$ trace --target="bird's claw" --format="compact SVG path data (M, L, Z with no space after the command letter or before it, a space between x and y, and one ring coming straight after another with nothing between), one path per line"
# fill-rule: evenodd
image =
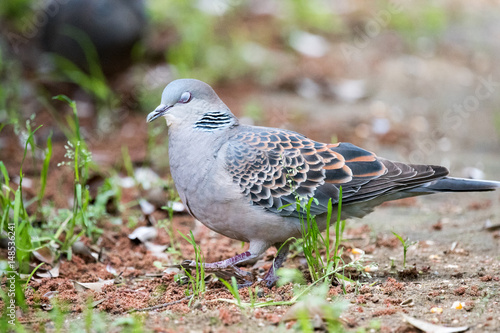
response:
M241 269L235 266L231 265L225 267L216 265L212 265L209 263L205 264L199 263L193 260L185 260L179 265L185 269L194 269L198 266L203 265L205 272L210 273L214 273L218 277L225 280L230 281L232 277L235 277L237 281L238 289L249 286L253 284L253 277L252 273Z

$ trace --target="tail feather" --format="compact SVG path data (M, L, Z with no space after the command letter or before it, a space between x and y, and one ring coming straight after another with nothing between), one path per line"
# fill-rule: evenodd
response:
M468 179L460 178L449 177L445 177L438 180L424 184L420 186L408 191L411 192L425 193L444 192L469 192L492 191L500 188L500 182L494 181L489 181Z

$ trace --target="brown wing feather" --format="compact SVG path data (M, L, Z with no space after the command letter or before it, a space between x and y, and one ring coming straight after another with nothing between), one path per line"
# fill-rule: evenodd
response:
M391 161L381 158L377 158L387 167L387 173L380 177L371 180L362 186L352 195L342 201L347 204L370 200L380 196L411 189L444 177L449 173L447 169L441 166L425 165L414 165Z
M361 185L381 176L387 172L385 165L372 153L347 143L328 144L316 142L298 133L277 129L254 127L248 127L230 139L226 155L227 169L232 176L234 182L240 186L242 193L249 196L254 203L284 215L295 214L295 204L283 210L278 209L290 203L295 203L297 198L307 199L313 196L318 200L318 205L311 208L314 215L325 212L328 200L332 199L333 203L338 201L339 186L347 186L347 193L354 193L358 191Z
M282 215L296 215L296 200L307 200L311 197L315 198L316 205L312 205L310 212L317 215L326 212L329 199L335 204L339 198L339 187L343 187L343 202L347 205L367 201L396 192L409 190L447 175L448 171L445 167L422 165L411 165L382 159L370 152L348 143L327 144L316 142L298 133L279 129L256 127L243 127L235 136L230 139L226 153L227 169L244 194L250 197L253 203ZM279 209L289 204L285 209Z

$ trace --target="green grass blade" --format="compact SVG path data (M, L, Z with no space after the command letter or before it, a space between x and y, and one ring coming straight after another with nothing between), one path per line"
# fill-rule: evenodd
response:
M45 156L43 163L42 172L41 171L40 189L38 197L39 201L43 199L45 192L47 180L49 166L50 164L50 160L52 156L52 133L48 136L47 143L47 148Z
M2 174L3 178L3 184L8 187L9 187L10 180L7 169L6 168L5 164L1 161L0 162L0 170Z
M340 186L339 189L339 197L337 214L336 231L335 240L334 261L334 266L336 270L338 267L340 256L338 255L339 247L341 239L341 233L343 232L343 228L341 228L341 218L342 196L342 186Z
M395 235L394 236L398 238L402 245L404 245L405 241L404 240L400 235L393 231L391 232Z
M41 263L33 269L28 278L25 284L24 289L25 290L26 290L28 286L30 281L34 274L44 263L43 262Z
M236 280L234 276L232 277L231 278L231 283L221 278L218 279L227 287L227 288L236 300L236 305L241 308L243 307L242 304L241 299L238 288Z

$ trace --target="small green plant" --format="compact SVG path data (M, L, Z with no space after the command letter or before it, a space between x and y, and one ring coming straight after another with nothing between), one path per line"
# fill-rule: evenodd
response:
M237 283L235 276L231 277L231 283L230 283L223 279L219 279L227 288L236 300L236 305L241 308L243 308L243 307ZM255 304L255 302L252 298L252 304Z
M66 320L67 316L70 312L70 307L67 301L63 301L55 296L51 301L51 305L52 307L49 313L49 316L53 323L54 324L55 332L59 333L63 331L64 324Z
M55 54L52 55L59 69L63 76L62 81L70 81L76 84L84 90L95 99L98 111L110 111L118 104L118 100L109 86L106 78L102 70L97 51L94 45L88 36L80 30L71 26L65 26L63 34L76 41L84 52L87 65L86 71L62 56Z
M234 305L235 304L241 309L248 307L254 309L258 303L259 305L258 299L259 289L257 285L253 291L251 287L248 287L248 291L250 303L243 303L241 299L237 282L235 276L231 277L231 278L231 283L223 279L219 278L219 280L223 283L233 296L235 301Z
M330 242L330 224L332 216L333 206L330 198L327 208L326 225L325 237L322 235L316 222L316 217L311 214L311 206L314 202L314 198L310 198L304 208L298 198L297 200L297 210L299 213L299 218L301 223L302 239L302 243L303 251L307 261L310 274L313 281L321 280L325 275L329 275L333 271L338 269L341 258L341 249L339 248L346 222L341 220L342 194L342 187L340 187L339 196L339 200L337 204L337 216L335 241L333 254ZM322 254L323 249L325 252L324 258Z
M339 266L339 262L341 259L341 254L339 250L340 243L342 240L342 236L344 232L345 228L345 220L341 220L342 195L342 186L340 186L339 191L339 197L337 215L337 221L335 225L336 230L335 239L335 249L333 254L334 258L334 267L336 270ZM329 235L330 219L331 213L329 208L326 230L327 248L327 255L329 255Z
M398 12L392 14L388 23L388 28L397 32L410 47L414 47L417 39L424 36L431 39L436 39L440 37L446 29L451 18L450 13L443 5L438 5L431 2L417 6L413 6L409 7L405 6Z
M250 306L251 308L255 308L255 304L257 303L259 292L259 288L257 285L253 291L252 288L248 288L249 297L250 301Z
M132 178L137 182L135 179L134 169L133 166L131 158L129 153L128 146L122 146L122 158L125 170L126 170L127 174L127 176Z
M302 307L296 311L297 323L296 325L298 326L301 332L309 333L313 333L314 332L314 328L311 321L309 317L309 312L307 308L306 307Z
M191 287L191 291L193 296L200 297L204 293L206 288L205 283L204 257L199 246L197 245L193 234L191 230L189 236L189 237L178 231L181 236L193 246L195 257L194 261L195 263L194 273L187 269L183 267L184 273L188 276ZM190 304L195 297L191 297L189 304Z
M10 186L10 180L5 165L0 161L0 167L3 179L2 190L0 193L0 205L2 220L0 231L6 232L8 240L7 249L7 257L6 274L9 279L9 293L2 293L2 298L5 304L10 304L14 298L14 303L22 308L26 307L24 296L24 289L20 273L30 273L29 262L33 244L31 239L32 229L31 222L25 207L22 191L23 173L23 166L28 150L28 145L31 145L31 149L35 150L33 135L40 127L33 130L29 129L29 134L25 142L24 152L19 173L19 185L14 192ZM14 200L12 201L11 193L14 193Z
M51 133L47 139L47 146L43 163L40 179L40 187L39 191L38 198L39 207L41 207L45 192L50 162L50 160L52 156L52 135Z
M171 253L181 254L177 247L174 235L175 235L174 230L173 221L174 209L173 207L174 203L178 201L178 197L172 189L170 192L170 198L175 197L175 200L170 200L166 206L162 206L161 209L167 211L169 217L170 218L158 221L158 226L163 227L167 233L170 239L170 246L168 250Z
M63 95L58 95L53 98L65 102L72 108L73 116L68 122L74 136L65 144L66 152L65 156L68 160L58 164L58 166L68 166L72 168L74 172L74 195L73 208L69 218L67 230L59 229L58 232L66 231L66 236L61 248L61 252L66 252L70 261L72 256L71 248L72 244L82 235L86 232L88 237L92 239L93 233L100 231L95 225L94 219L88 219L88 209L90 202L90 196L88 186L86 186L92 161L92 156L86 144L81 135L77 111L76 102ZM75 234L75 227L80 225L83 230L79 233Z
M124 317L120 317L114 320L114 322L110 325L113 327L121 327L120 331L128 333L138 333L151 332L145 328L145 318L139 314L133 314L132 316Z
M417 243L418 242L410 242L408 237L405 241L398 233L392 232L399 240L403 246L403 268L406 268L406 256L408 248L413 245Z
M311 320L312 317L321 313L321 318L325 321L328 332L336 332L340 333L345 331L342 324L339 319L340 315L347 307L347 302L339 300L335 300L331 302L325 301L329 290L329 283L323 283L313 289L308 294L303 296L295 306L297 321L297 325L300 329L301 332L313 332L314 330Z
M295 0L291 1L283 2L283 15L280 15L284 30L290 30L291 28L307 30L330 32L339 30L341 21L328 7L326 2L315 0Z
M342 301L336 300L329 302L325 300L331 283L325 282L325 278L319 280L307 286L297 286L294 290L294 295L290 300L284 301L268 301L258 302L257 296L258 292L257 287L254 292L248 287L250 303L242 300L237 287L235 278L233 277L231 283L221 280L231 293L235 299L219 299L216 301L221 301L236 305L241 309L250 309L272 306L288 306L296 304L298 308L297 317L298 326L302 332L312 328L310 318L309 308L313 305L317 308L320 308L324 315L324 317L329 332L344 332L343 327L339 319L341 313L346 309L348 304Z

